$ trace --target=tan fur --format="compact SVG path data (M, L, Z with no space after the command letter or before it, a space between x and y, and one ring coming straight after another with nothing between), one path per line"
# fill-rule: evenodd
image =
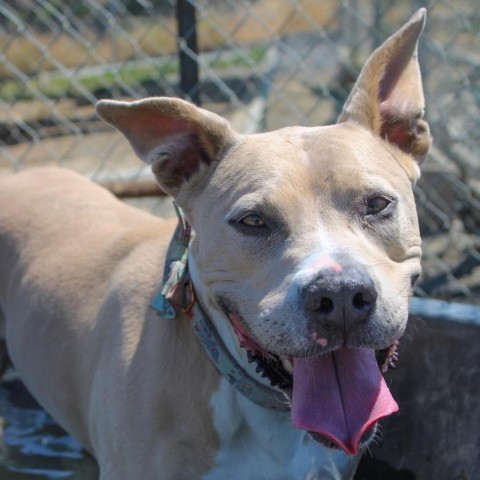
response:
M196 341L188 318L166 323L148 309L149 300L160 284L163 266L163 256L171 234L172 222L162 221L123 204L103 189L72 172L56 169L33 170L2 180L0 191L0 218L2 245L0 252L0 288L1 308L7 317L6 336L9 353L18 372L43 406L99 460L104 478L110 478L109 466L114 458L129 458L124 467L124 478L150 478L152 465L166 473L164 478L181 478L172 464L189 464L193 471L200 472L211 467L218 440L212 426L209 398L218 385L217 374ZM200 385L182 381L191 375L203 378ZM145 454L150 460L142 477L141 468ZM191 356L179 359L178 351L192 351ZM158 385L169 385L159 392ZM159 434L165 429L169 432L168 436ZM133 450L130 441L137 443Z
M409 154L419 163L423 160L430 147L430 136L428 124L422 119L425 107L418 57L418 38L424 27L425 21L425 14L420 10L397 32L386 41L372 55L360 74L339 118L339 122L352 121L367 128L376 134L397 145Z
M289 356L302 355L318 347L306 327L305 314L297 302L296 282L308 277L316 261L326 254L355 261L370 273L379 293L377 311L346 340L348 347L383 348L391 344L405 329L411 278L420 271L420 240L411 185L419 176L418 166L430 144L429 128L421 118L424 107L416 50L426 13L422 10L373 54L362 71L337 125L311 128L292 127L273 132L247 136L236 133L224 119L178 99L154 98L131 103L103 101L97 106L101 116L124 133L141 159L151 164L160 186L175 197L195 229L189 261L196 292L215 322L227 322L227 343L237 341L217 299L223 293L235 302L247 329L266 350ZM288 455L268 450L268 445L243 445L236 465L222 463L221 451L232 455L243 434L257 440L268 433L255 430L274 414L257 409L254 423L246 413L248 401L232 390L222 391L218 374L196 339L187 317L169 321L157 317L147 306L161 284L164 256L175 222L161 220L124 205L106 191L75 174L61 169L36 169L0 180L0 328L15 368L42 405L98 459L102 480L225 478L244 479L239 469L265 450L273 462L288 462ZM243 214L259 212L270 217L273 231L268 241L237 230ZM379 191L394 198L394 214L383 222L366 218L365 202ZM298 459L302 448L313 448L312 464L319 472L324 454L305 439L281 447ZM223 427L218 425L215 398L236 412ZM226 445L222 439L229 434L236 441ZM287 438L304 432L288 430Z

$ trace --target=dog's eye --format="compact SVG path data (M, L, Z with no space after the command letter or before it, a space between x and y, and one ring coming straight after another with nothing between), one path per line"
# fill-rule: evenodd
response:
M377 214L386 209L391 202L391 201L381 196L376 196L370 199L369 200L367 206L367 215L373 215Z
M263 221L261 217L255 214L249 214L242 218L240 221L243 225L250 227L257 227L257 228L265 226L265 222Z

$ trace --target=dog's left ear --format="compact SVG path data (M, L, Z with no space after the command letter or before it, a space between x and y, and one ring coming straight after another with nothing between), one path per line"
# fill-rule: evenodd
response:
M236 135L227 121L215 114L180 99L163 97L156 97L130 102L102 100L96 104L97 112L101 118L121 131L129 141L139 158L151 165L157 181L163 190L172 196L176 196L186 181L203 168L213 163L235 141Z
M416 12L406 24L374 51L362 69L339 118L338 122L353 122L363 126L411 156L416 161L406 168L413 182L420 176L418 166L425 157L430 147L431 139L428 125L423 117L425 107L421 76L417 53L418 47L418 40L424 28L427 11L423 8Z

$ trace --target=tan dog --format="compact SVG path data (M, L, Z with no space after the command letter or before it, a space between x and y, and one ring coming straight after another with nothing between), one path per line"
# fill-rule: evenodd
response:
M387 349L401 336L406 324L411 287L420 271L420 242L412 186L419 176L419 165L430 145L429 129L423 120L424 102L416 46L426 20L423 9L373 53L363 69L336 125L314 128L294 127L257 135L239 136L224 119L178 99L152 98L131 103L102 100L97 107L100 115L126 135L139 157L150 164L161 187L176 199L193 229L188 261L197 307L170 320L159 318L149 306L161 287L164 256L175 225L121 204L108 192L73 173L59 169L33 170L3 179L0 184L0 327L12 361L27 386L47 410L98 459L102 480L189 479L309 479L350 478L358 459L326 447L338 447L353 456L374 438L376 421L398 409L379 371L389 354L375 355L375 351ZM201 304L219 340L208 354L215 357L217 348L228 350L231 364L255 389L235 388L236 378L221 376L199 342L190 322ZM263 389L289 411L269 410L255 396Z

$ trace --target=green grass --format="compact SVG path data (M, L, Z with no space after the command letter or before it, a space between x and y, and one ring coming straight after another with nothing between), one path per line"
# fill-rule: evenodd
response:
M74 98L81 96L84 91L92 93L101 89L109 89L126 85L132 87L140 85L147 80L166 76L173 73L178 69L176 60L158 66L124 67L117 71L107 70L101 74L75 76L71 78L61 75L49 74L32 78L27 85L17 80L5 80L0 87L0 98L8 103L17 100L29 100L34 98L34 91L49 98L56 99L69 97Z
M226 59L221 59L213 61L209 66L214 70L219 70L219 71L234 67L251 67L260 63L264 58L266 53L266 49L262 46L254 46L247 50L246 50L244 55L238 54Z
M178 71L178 59L172 59L162 64L141 66L126 66L114 71L107 68L103 73L87 75L79 74L70 78L61 74L47 73L31 77L27 85L16 79L4 80L0 85L0 99L8 103L18 100L30 100L35 98L35 92L52 99L83 97L86 91L92 94L99 90L104 89L108 90L117 87L127 86L134 89L147 81L158 78L164 78ZM266 52L265 48L261 46L253 46L242 54L233 55L228 58L212 61L209 66L216 71L220 72L233 67L250 67L259 63L263 60Z

